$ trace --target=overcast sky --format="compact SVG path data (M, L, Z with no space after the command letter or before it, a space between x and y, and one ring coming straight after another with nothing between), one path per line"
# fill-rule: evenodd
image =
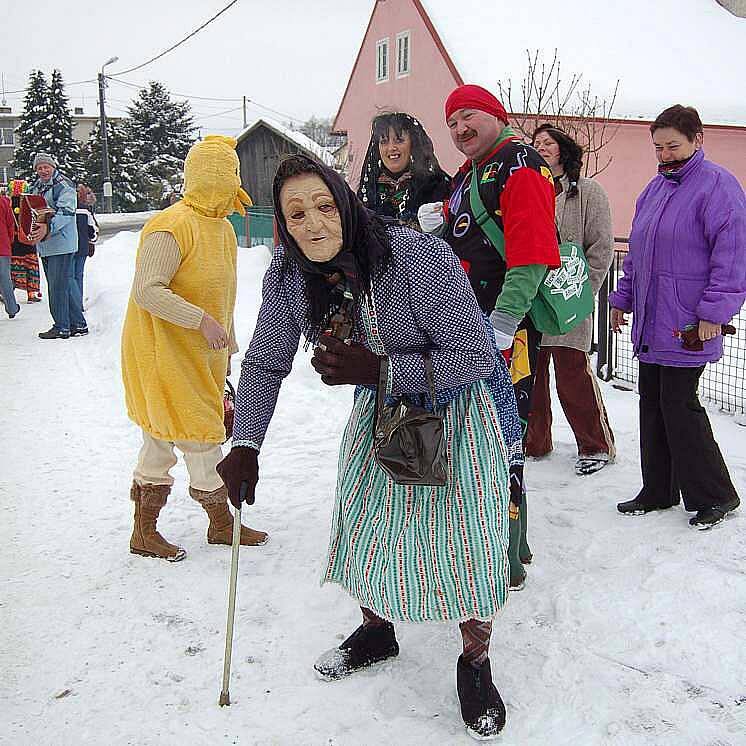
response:
M651 102L669 103L668 86L686 92L688 79L699 98L689 102L700 108L706 120L746 122L746 21L731 17L712 0L566 0L534 0L520 5L520 18L507 30L515 0L491 0L497 31L492 32L482 19L475 25L474 44L493 50L483 80L470 80L490 85L495 79L520 76L520 54L494 55L502 40L510 38L510 49L558 46L566 68L606 82L619 77L623 81L617 115L637 115L651 110ZM262 112L280 119L335 115L373 7L373 0L264 0L241 0L182 47L143 69L121 77L131 85L143 85L153 78L161 81L175 94L188 94L202 132L235 133L242 125L241 96L279 113L249 105L249 121ZM45 0L4 1L0 21L0 68L7 92L25 88L30 70L60 68L67 83L94 78L105 60L117 54L119 62L106 68L107 75L133 67L175 43L227 4L229 0L102 0L84 5ZM121 116L137 89L112 81L108 93L108 113ZM71 104L96 114L96 85L67 85ZM578 39L578 23L592 12L595 32ZM444 3L460 8L453 0L425 0L425 6L431 5L436 22ZM22 104L22 93L7 93L7 102L17 112ZM656 77L656 68L665 59L665 75ZM448 28L438 29L449 47ZM450 48L457 65L462 50ZM625 87L625 74L635 85ZM205 101L197 97L222 99L226 101ZM463 29L451 37L464 38ZM495 60L505 60L497 71Z

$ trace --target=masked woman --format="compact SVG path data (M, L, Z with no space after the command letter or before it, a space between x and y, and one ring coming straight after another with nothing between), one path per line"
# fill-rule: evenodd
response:
M417 215L419 207L423 204L447 199L450 193L450 177L442 170L434 153L432 141L418 120L406 113L385 113L373 118L371 137L362 169L360 184L357 194L364 205L379 215L396 219L409 226L419 230Z
M394 224L387 227L359 202L337 173L301 155L282 162L274 181L274 203L281 242L264 279L263 298L254 335L243 362L237 397L232 451L218 467L234 504L239 505L242 482L250 505L258 478L258 455L276 403L282 379L289 373L301 336L316 347L311 363L326 385L357 385L355 401L341 445L336 498L325 581L340 584L361 607L363 622L348 639L319 658L314 667L324 679L334 680L399 654L393 622L441 621L461 624L463 651L457 662L457 681L463 719L472 735L494 737L504 724L505 709L491 678L488 650L492 619L505 602L508 591L508 451L521 438L509 374L495 347L464 271L450 248L441 240ZM444 487L404 486L395 483L374 459L375 387L382 386L389 395L418 398L428 391L423 353L431 355L437 398L436 411L443 416L449 475ZM348 311L351 337L348 345L326 333L332 314L337 320Z

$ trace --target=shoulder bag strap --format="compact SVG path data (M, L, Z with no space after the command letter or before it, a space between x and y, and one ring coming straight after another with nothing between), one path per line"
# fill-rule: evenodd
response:
M503 231L499 227L495 220L489 215L479 193L479 181L477 167L473 162L469 199L472 214L478 226L487 237L500 256L505 262L505 243Z

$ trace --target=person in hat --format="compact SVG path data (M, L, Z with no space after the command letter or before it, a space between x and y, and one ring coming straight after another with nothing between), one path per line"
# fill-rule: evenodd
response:
M459 624L464 648L456 666L461 715L470 733L480 738L494 737L505 724L505 708L492 679L488 650L493 620L508 596L507 540L508 464L513 445L520 442L520 429L509 374L458 260L445 241L378 218L359 201L337 172L298 154L281 162L272 187L280 241L264 279L262 303L238 386L232 449L218 468L234 504L253 503L259 472L259 456L284 377L289 373L302 335L316 347L311 363L326 385L356 385L356 396L340 448L335 506L324 582L340 584L361 607L362 623L343 643L319 657L315 669L326 680L338 679L399 654L393 623L435 621ZM437 412L443 416L448 475L444 486L401 485L375 460L376 391L414 403L428 397L428 358L432 364ZM336 324L351 331L345 342L329 333Z
M554 214L554 187L551 169L533 147L523 143L508 124L508 116L503 106L493 94L478 85L461 85L451 93L445 103L445 119L454 145L467 159L454 178L454 189L448 201L423 205L419 211L420 223L430 231L438 231L452 247L464 266L482 311L489 316L498 346L510 361L518 410L525 434L529 416L532 391L541 338L527 314L548 269L559 267L560 261ZM511 590L523 588L526 574L523 565L531 561L532 553L527 541L526 495L522 465L514 464L511 468L510 542ZM469 203L473 168L476 172L481 199L489 215L494 217L505 238L505 262L477 223Z
M209 518L207 541L211 544L232 544L233 519L227 505L227 490L215 468L222 457L221 444L225 439L223 393L231 355L237 351L233 327L236 281L237 242L235 233L226 216L252 202L240 186L234 138L211 135L191 147L185 162L185 197L149 220L142 230L131 294L122 333L122 371L128 415L141 429L143 441L129 494L136 508L129 550L135 554L178 562L187 555L184 549L165 540L155 525L174 482L169 470L176 463L175 448L183 452L190 480L189 495L203 507ZM241 545L263 545L268 539L266 533L242 526Z
M76 222L77 196L75 187L71 181L58 170L55 158L47 153L37 153L32 164L37 178L30 186L29 193L44 196L48 206L55 210L55 214L48 223L41 223L29 238L35 243L47 278L49 307L54 323L49 330L38 335L42 339L64 339L88 333L87 323L83 313L81 292L74 275L74 256L78 249L78 240Z
M364 205L379 215L397 220L408 226L420 230L417 215L420 206L425 203L446 199L450 192L450 176L442 170L434 153L432 141L418 120L410 114L399 112L381 113L373 119L371 127L371 138L364 161L357 195Z
M11 271L14 287L27 292L27 303L41 302L39 263L36 247L20 241L18 227L18 222L20 218L20 205L23 195L28 193L29 185L24 179L14 179L9 182L9 195L11 202L15 224L14 237L12 248Z

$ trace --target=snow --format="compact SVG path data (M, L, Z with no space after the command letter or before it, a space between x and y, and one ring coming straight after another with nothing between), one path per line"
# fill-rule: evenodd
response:
M139 442L139 430L126 419L119 368L119 335L131 278L137 234L122 232L101 244L87 267L87 316L92 334L68 341L40 341L35 334L50 325L46 303L25 305L15 320L0 319L0 407L5 425L0 474L2 585L0 592L0 742L17 745L308 744L352 746L379 744L470 744L459 716L454 674L461 640L455 624L398 625L399 658L334 684L317 681L312 666L319 654L342 641L360 623L356 604L336 586L319 587L332 508L337 447L351 399L351 389L323 387L301 350L283 390L263 452L256 506L244 509L245 521L272 534L267 547L241 549L230 708L217 707L221 685L230 549L205 544L206 518L188 495L183 461L174 470L177 484L158 524L165 537L188 548L186 561L174 565L129 554L132 509L128 493ZM639 484L636 394L601 384L620 452L616 463L587 478L575 478L572 434L555 404L555 452L549 459L528 463L530 538L535 557L525 590L514 595L495 623L491 650L492 672L509 711L502 746L743 745L746 730L745 629L746 623L746 514L742 510L708 533L690 530L681 508L640 518L618 516L614 503L634 496ZM268 249L240 250L237 332L243 348L249 340L257 310ZM741 494L746 496L746 433L733 418L712 411L713 428Z

